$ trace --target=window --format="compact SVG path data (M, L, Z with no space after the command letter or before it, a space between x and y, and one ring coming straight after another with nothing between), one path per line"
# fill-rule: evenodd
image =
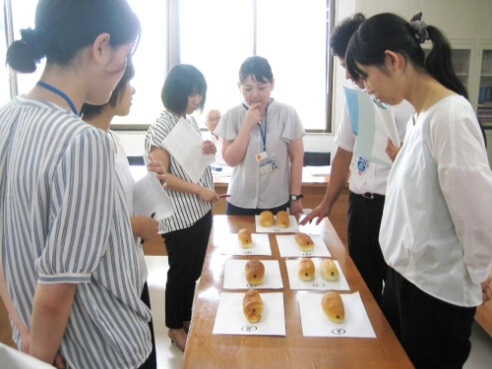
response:
M142 31L140 43L134 58L136 73L132 83L136 90L130 115L114 118L112 127L118 129L145 129L154 122L163 108L160 96L167 69L177 63L193 64L204 73L208 84L206 109L217 108L224 111L241 102L242 97L237 86L239 66L248 56L259 55L268 59L272 67L275 79L275 88L272 95L275 99L293 106L297 111L306 129L314 131L331 131L328 116L330 98L331 72L328 44L330 21L333 14L333 1L327 0L149 0L128 0L141 21ZM20 29L34 26L34 14L37 0L5 1L7 12L10 2L12 10L13 40L20 39ZM44 59L35 73L29 74L12 73L12 81L18 93L24 93L31 89L39 78L44 66ZM8 67L0 72L2 104L9 100ZM198 116L199 122L203 124L204 116Z
M271 65L275 80L275 87L272 96L278 100L293 106L297 111L306 129L323 131L329 128L327 124L329 73L327 47L330 13L329 1L325 0L206 0L181 0L179 12L180 58L181 63L193 64L204 73L208 84L206 109L217 108L223 111L241 102L242 97L237 86L239 66L250 55L259 55L267 58Z

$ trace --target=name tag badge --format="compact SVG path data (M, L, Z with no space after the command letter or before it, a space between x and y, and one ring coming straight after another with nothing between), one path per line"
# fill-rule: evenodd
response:
M360 157L358 158L353 158L351 164L350 168L352 173L356 175L361 179L364 175L366 171L368 166L368 163L364 158Z
M262 152L258 154L257 153L256 158L259 168L261 176L262 175L269 173L277 169L278 169L278 165L274 156L270 157L266 152Z

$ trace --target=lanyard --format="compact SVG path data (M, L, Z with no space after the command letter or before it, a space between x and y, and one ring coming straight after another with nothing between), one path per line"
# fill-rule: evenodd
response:
M267 126L267 118L268 108L269 104L268 103L265 109L265 116L263 121L262 122L258 122L258 124L260 131L262 139L262 151L266 152L266 146ZM245 109L247 110L250 108L244 103L242 104ZM262 128L264 125L264 129Z
M72 101L65 93L51 85L43 81L39 81L38 80L37 85L50 91L56 94L64 99L68 104L72 110L74 114L78 116L79 114L78 110L77 109Z
M267 127L267 119L268 107L268 103L265 110L265 116L263 122L259 122L258 125L259 126L262 138L263 148L263 152L266 152L266 145ZM264 125L264 131L262 128Z

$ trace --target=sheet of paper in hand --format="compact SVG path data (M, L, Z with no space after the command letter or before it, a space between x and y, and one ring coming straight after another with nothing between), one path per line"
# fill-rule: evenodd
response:
M133 195L133 209L135 215L142 215L149 216L154 213L154 219L159 220L169 217L174 213L175 209L173 203L154 172L148 172L147 175L135 183Z
M193 183L197 183L203 174L206 168L215 161L215 156L212 154L205 155L202 153L203 141L202 137L195 131L191 125L185 118L181 117L176 125L162 142L162 146L168 151L170 155L174 157L183 168Z
M354 155L363 158L368 161L385 165L391 165L392 161L386 152L387 143L387 139L390 138L395 146L400 146L401 142L399 137L393 109L388 105L380 102L372 96L361 90L356 90L349 88L344 88L349 116L353 131L358 136L355 148Z

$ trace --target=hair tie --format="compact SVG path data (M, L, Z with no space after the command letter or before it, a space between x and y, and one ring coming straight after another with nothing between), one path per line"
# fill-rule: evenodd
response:
M422 12L419 12L412 17L409 23L414 32L414 35L418 43L421 44L425 43L426 40L430 40L429 34L427 28L427 24L421 20L422 16Z
M34 30L29 28L27 29L23 29L20 31L21 35L21 39L25 44L31 52L33 58L36 62L40 61L45 54L46 38L43 31L39 30Z

